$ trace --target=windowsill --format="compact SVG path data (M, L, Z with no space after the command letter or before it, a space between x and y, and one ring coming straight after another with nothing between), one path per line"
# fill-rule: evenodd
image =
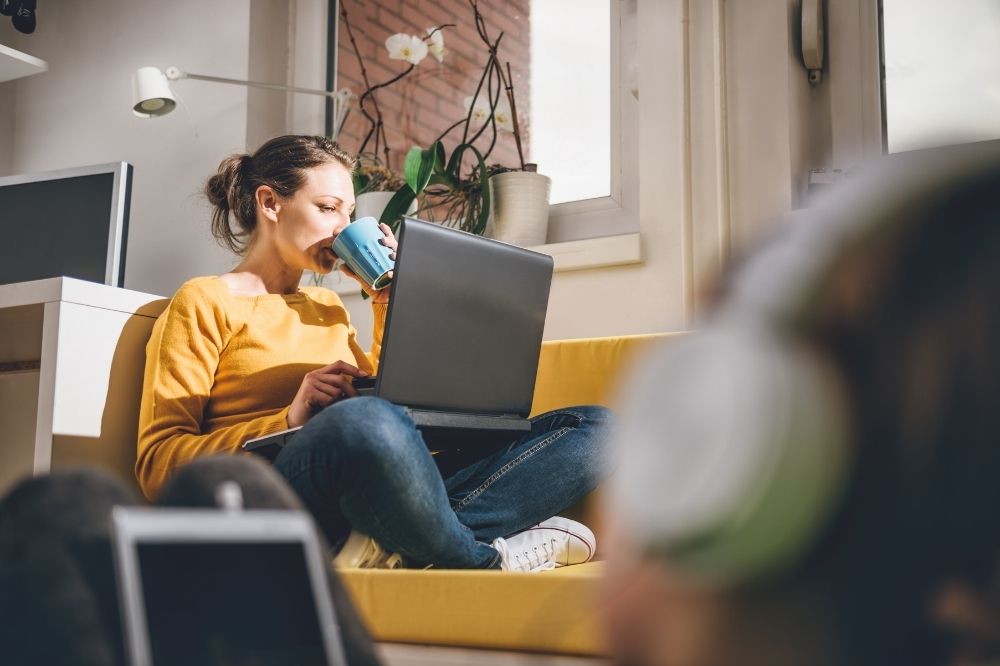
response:
M642 259L641 250L640 233L631 233L547 244L527 248L531 250L552 256L554 260L554 269L555 273L641 263ZM323 285L342 295L358 294L360 290L356 282L339 274L328 275Z
M624 265L640 263L642 259L641 255L640 234L637 232L625 234L553 243L527 248L554 257L554 269L556 273L568 271Z

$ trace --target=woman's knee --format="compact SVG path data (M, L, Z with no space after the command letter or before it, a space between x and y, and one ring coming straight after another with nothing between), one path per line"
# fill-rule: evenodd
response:
M614 423L614 413L607 407L596 405L587 405L573 408L573 410L582 415L582 421L590 427L603 429L607 429Z
M366 463L404 460L413 453L420 438L413 423L402 409L383 399L371 397L361 397L335 403L312 418L282 453L279 460L284 457L306 455L317 460L332 462L331 458Z
M588 474L596 479L605 478L612 465L610 433L614 420L614 414L610 409L595 404L568 408L559 412L577 420L575 426L570 426L573 437L560 437L565 448L563 455L571 456L575 463L587 469Z

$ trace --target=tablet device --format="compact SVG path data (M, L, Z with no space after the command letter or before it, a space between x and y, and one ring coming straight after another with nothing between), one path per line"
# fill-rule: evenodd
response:
M340 666L345 663L339 630L329 594L324 561L314 525L308 515L301 511L131 508L115 507L112 517L115 562L128 664L135 666L219 666L231 664L299 664L303 666Z

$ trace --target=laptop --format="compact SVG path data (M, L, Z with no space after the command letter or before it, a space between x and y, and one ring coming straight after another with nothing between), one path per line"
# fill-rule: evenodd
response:
M554 264L550 256L406 216L401 222L393 284L377 377L369 378L368 387L355 380L359 395L375 395L405 408L419 428L435 430L458 429L520 434L530 431L530 413ZM245 442L243 448L272 458L294 433L295 428Z
M115 561L127 660L133 666L221 666L231 664L300 664L304 666L339 666L346 664L339 630L328 590L322 552L311 519L300 511L135 508L115 507L112 517Z

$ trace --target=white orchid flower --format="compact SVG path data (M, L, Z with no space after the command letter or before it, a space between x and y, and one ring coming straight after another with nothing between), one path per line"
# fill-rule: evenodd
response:
M467 116L469 113L470 107L472 107L472 113L471 117L473 125L481 125L488 121L490 117L490 107L488 102L481 96L476 99L473 107L473 96L464 97L464 109Z
M444 57L448 52L444 45L443 32L440 28L432 27L426 29L430 41L429 48L430 53L436 58L439 63L443 61Z
M404 60L416 66L428 54L428 46L420 37L398 33L386 39L385 45L389 53L390 59L395 59Z
M496 107L493 112L498 128L513 133L513 119L509 103L504 97L498 99ZM490 105L488 100L481 96L476 99L472 114L472 120L474 125L481 125L489 121L490 117ZM464 99L464 107L467 115L473 100L471 96Z
M503 130L513 133L514 130L512 112L508 101L505 97L501 96L494 110L494 116L498 127Z

